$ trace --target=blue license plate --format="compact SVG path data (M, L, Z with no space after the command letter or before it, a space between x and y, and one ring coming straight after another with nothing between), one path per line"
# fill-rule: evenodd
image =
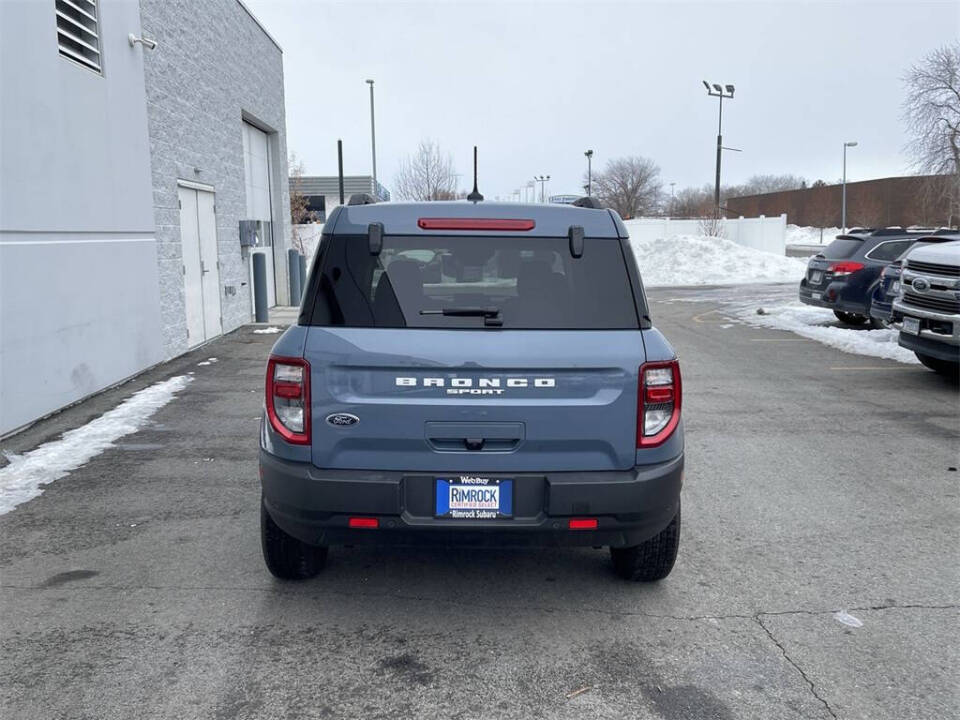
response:
M435 514L437 518L473 520L480 520L512 518L513 492L513 479L489 478L480 476L462 475L435 479Z

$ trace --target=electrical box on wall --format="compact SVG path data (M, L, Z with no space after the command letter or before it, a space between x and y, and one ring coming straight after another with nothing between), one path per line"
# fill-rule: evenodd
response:
M272 246L272 230L270 221L256 220L240 220L239 225L240 243L241 247L263 247Z

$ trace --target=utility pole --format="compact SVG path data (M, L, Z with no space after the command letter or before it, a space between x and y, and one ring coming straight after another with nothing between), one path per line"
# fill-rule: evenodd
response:
M375 136L374 90L374 79L367 79L365 82L369 85L370 95L371 138L372 160L372 170L374 195L379 199L379 193L377 181L376 155Z
M847 148L857 146L857 141L844 142L843 149L843 169L842 192L842 232L846 232L847 228L846 219L846 163Z
M588 176L587 195L589 198L592 194L592 164L593 150L589 149L583 153L586 157L588 162Z
M722 101L725 97L729 99L733 99L735 87L731 84L723 86L715 83L711 86L707 81L702 81L710 97L719 97L719 112L716 157L715 194L715 216L718 220L721 216L720 195L721 157L723 148L722 143Z
M540 176L534 176L534 180L541 183L541 195L540 202L543 203L545 202L545 183L550 180L550 175L542 175Z

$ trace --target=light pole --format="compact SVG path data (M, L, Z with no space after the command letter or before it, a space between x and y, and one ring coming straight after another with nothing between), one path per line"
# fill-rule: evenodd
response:
M675 187L676 183L671 181L670 185L671 189L671 199L669 213L672 217L674 211L675 203Z
M846 163L847 147L856 147L858 143L855 141L848 141L843 144L843 169L842 192L842 230L845 234L847 228L846 221Z
M588 176L587 195L589 198L592 194L592 158L594 153L592 149L588 149L584 154L588 161Z
M722 101L725 97L729 99L733 98L735 88L731 83L724 86L715 83L711 86L707 81L702 81L710 96L714 96L719 98L719 114L716 159L715 196L715 209L716 217L719 218L721 210L720 201L721 154L723 149L722 142Z
M550 180L550 175L542 175L540 176L534 176L534 180L541 183L541 195L540 202L543 203L545 202L545 183Z
M370 93L371 138L372 160L373 190L375 195L379 195L377 183L376 155L375 136L374 93L374 80L368 78L365 82L369 85Z

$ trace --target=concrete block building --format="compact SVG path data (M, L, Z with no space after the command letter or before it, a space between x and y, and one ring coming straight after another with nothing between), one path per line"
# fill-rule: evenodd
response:
M252 255L265 254L268 267L268 304L288 304L285 253L290 245L282 50L240 0L194 0L188 4L160 0L32 0L28 2L0 2L0 308L0 435L9 433L41 417L249 322L253 314Z

